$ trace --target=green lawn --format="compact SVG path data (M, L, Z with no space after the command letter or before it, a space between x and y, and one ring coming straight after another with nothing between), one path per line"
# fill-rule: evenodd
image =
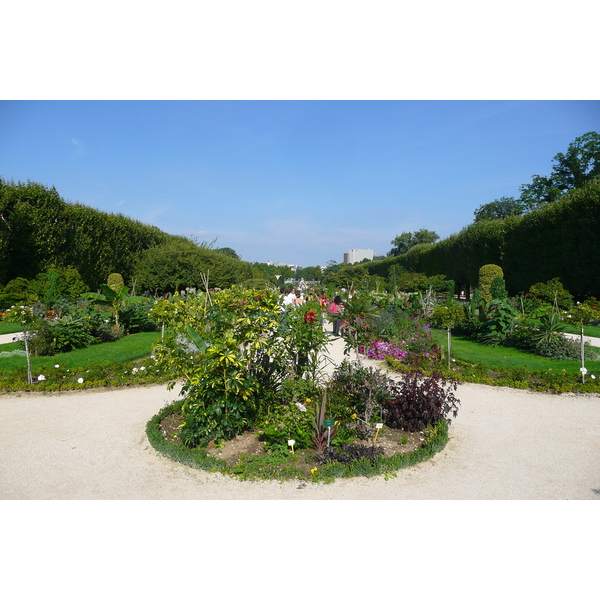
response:
M596 337L600 338L600 326L586 325L584 328L584 336ZM580 329L572 325L567 325L565 331L566 333L581 334Z
M143 358L150 355L153 345L160 337L160 332L145 332L127 336L114 342L93 345L86 348L56 355L49 357L31 357L32 370L37 371L52 368L59 363L62 367L74 370L92 365L100 365L112 363L122 363ZM26 358L22 356L0 357L0 374L26 368ZM0 345L0 352L10 351L23 348L23 343L18 342Z
M0 321L0 335L12 333L20 332L23 330L19 324L6 321Z
M581 366L580 361L567 361L555 360L530 354L517 349L498 346L488 346L477 343L464 336L452 335L452 343L451 354L452 358L475 364L480 363L493 368L505 367L511 369L525 368L530 371L546 371L550 369L554 371L560 371L564 370L568 373L578 374ZM443 349L447 349L447 333L440 331L434 331L433 335L437 342ZM587 372L600 374L600 361L586 361Z

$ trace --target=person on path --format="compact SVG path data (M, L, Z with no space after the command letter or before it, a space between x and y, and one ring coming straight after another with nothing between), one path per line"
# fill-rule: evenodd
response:
M344 307L343 306L340 296L335 296L333 300L329 305L329 312L333 319L333 336L339 336L340 332L340 324L341 320L340 317Z

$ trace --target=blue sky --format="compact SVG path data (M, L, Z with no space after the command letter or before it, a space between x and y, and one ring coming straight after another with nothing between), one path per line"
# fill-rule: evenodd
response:
M425 228L436 231L442 239L471 223L478 206L504 196L515 196L533 174L549 174L555 153L565 151L571 141L590 130L600 131L600 101L44 101L4 101L0 103L0 176L9 180L32 180L57 189L62 198L109 212L121 213L171 233L234 248L246 261L282 261L305 266L343 260L343 253L352 248L369 248L382 255L388 252L391 240L400 233Z

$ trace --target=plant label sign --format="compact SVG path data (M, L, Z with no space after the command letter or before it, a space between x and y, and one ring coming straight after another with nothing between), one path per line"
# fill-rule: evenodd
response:
M332 427L334 426L335 420L333 419L324 419L323 423L325 427Z

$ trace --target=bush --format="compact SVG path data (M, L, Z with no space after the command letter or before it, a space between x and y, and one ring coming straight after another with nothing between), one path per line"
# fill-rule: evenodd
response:
M158 325L156 321L150 317L149 313L152 308L151 303L138 303L127 306L120 311L120 322L124 327L128 333L150 332L158 330Z
M563 286L558 277L543 283L537 283L531 286L529 290L529 296L533 301L536 307L546 304L549 304L555 307L555 309L569 310L573 305L573 297Z
M347 422L352 414L361 416L354 427L361 438L366 438L374 434L374 426L371 422L374 416L382 416L385 403L390 397L390 386L394 383L382 371L369 367L364 367L357 363L352 363L346 360L336 368L327 387L329 405L331 410L336 410L342 421Z
M492 299L491 286L494 279L498 277L503 278L503 271L500 266L493 264L485 264L479 270L479 279L478 288L481 293L481 298L486 302L490 302Z
M270 446L281 446L287 448L289 439L295 439L295 449L304 449L311 446L311 436L313 432L312 416L314 412L311 406L312 401L306 398L303 402L297 401L275 407L263 421L257 425L261 431L259 438L264 441Z
M30 341L30 348L33 355L40 356L50 356L58 353L70 351L74 349L84 348L92 344L97 340L90 334L88 324L81 318L75 318L71 315L66 315L61 318L53 321L42 320L38 321L32 330L32 337Z
M492 281L490 287L490 292L493 299L507 299L508 295L506 290L504 278L500 276L496 276Z
M453 378L444 378L440 372L434 372L427 377L419 371L414 370L407 373L401 381L394 384L391 388L392 397L386 403L386 410L385 419L387 424L392 427L404 429L408 431L419 431L443 418L447 419L447 415L452 414L455 418L458 413L458 406L461 401L453 395L457 388L457 381Z

